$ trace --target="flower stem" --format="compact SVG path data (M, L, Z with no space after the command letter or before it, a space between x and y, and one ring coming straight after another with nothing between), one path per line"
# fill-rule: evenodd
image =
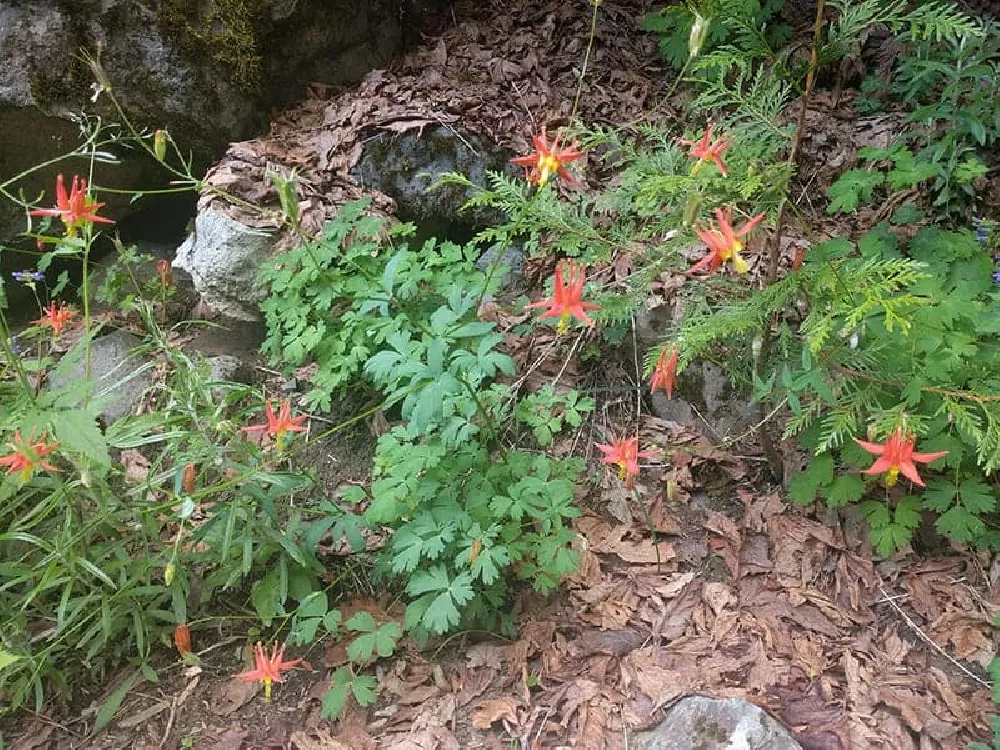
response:
M818 52L821 42L825 4L825 0L818 0L816 10L813 39L808 69L795 133L786 163L789 167L788 178L789 182L794 171L804 131L807 111L818 65ZM772 285L777 279L780 255L781 239L789 197L786 189L782 195L774 231L770 239L765 285ZM783 475L783 460L773 437L767 428L763 427L760 431L761 446L773 475L779 480ZM770 357L773 341L774 319L765 322L761 337L761 346L754 367L755 375L763 381L763 371Z
M591 4L593 8L588 41L586 50L579 77L578 84L570 117L571 121L576 116L582 92L582 88L587 71L590 57L596 36L596 30L598 11L600 0L591 0Z

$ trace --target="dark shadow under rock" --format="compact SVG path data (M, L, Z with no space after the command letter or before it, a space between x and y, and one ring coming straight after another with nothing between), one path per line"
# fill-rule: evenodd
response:
M417 222L422 236L435 236L461 242L469 239L478 230L503 219L497 212L485 209L460 210L471 196L468 190L458 185L443 185L430 190L435 181L445 173L456 172L464 175L476 185L488 186L487 171L516 173L508 162L514 153L473 133L446 126L429 125L399 134L384 131L366 140L361 159L352 171L352 177L367 188L374 188L396 200L400 220Z

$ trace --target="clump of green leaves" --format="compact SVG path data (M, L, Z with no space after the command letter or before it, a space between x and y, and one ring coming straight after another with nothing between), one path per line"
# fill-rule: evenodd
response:
M791 34L791 27L786 24L772 23L780 12L785 0L766 0L762 3L757 0L702 0L695 3L671 5L646 15L643 21L644 29L658 35L658 44L661 55L677 70L683 68L689 59L691 32L698 15L709 22L709 30L703 47L704 51L734 40L736 30L743 27L764 28L770 43L778 48L786 43Z
M417 637L440 634L469 622L496 628L513 624L504 609L512 581L525 580L541 591L551 591L576 564L568 521L576 515L572 491L583 464L527 452L500 440L517 413L544 403L550 409L545 426L549 439L565 425L577 423L590 404L573 392L557 396L549 390L525 408L502 379L514 374L514 361L502 351L503 340L494 323L478 320L479 306L503 281L499 273L476 270L477 247L427 241L418 251L390 244L413 229L405 227L386 230L380 220L364 216L365 203L347 204L319 240L278 259L262 276L273 292L265 308L269 328L268 349L291 364L314 360L318 366L311 396L316 404L327 403L334 390L363 381L383 395L385 408L402 420L378 441L365 523L394 531L379 568L387 575L403 579L410 600L404 624ZM362 500L359 488L351 500Z
M315 409L330 410L332 394L355 380L372 354L386 347L390 337L402 333L414 334L443 301L449 288L463 288L482 275L475 268L474 248L429 239L418 251L394 244L415 231L411 224L387 224L382 218L364 214L370 202L366 200L343 205L337 217L327 224L319 241L312 241L281 255L262 269L261 282L272 291L261 305L268 333L262 348L279 367L292 367L308 362L317 366L307 400Z
M577 390L558 392L553 385L547 384L538 391L526 396L519 401L515 414L518 421L530 428L537 443L542 447L547 447L553 442L553 438L567 426L580 427L585 415L594 410L595 402L591 397L581 397Z
M882 108L884 100L892 100L907 106L917 105L907 116L909 127L901 138L914 153L914 158L929 172L924 179L932 177L933 205L943 216L961 213L978 204L978 180L988 172L983 158L1000 140L1000 103L994 93L995 83L1000 73L1000 26L994 21L986 21L960 35L910 40L904 47L894 72L888 82L872 75L863 86L864 96L858 103L863 112Z
M816 454L806 469L793 480L788 491L794 502L811 503L818 497L834 508L858 501L870 525L874 547L884 555L909 542L925 511L935 515L937 531L959 542L995 547L1000 541L993 523L997 490L991 477L1000 464L1000 369L996 364L1000 341L1000 320L994 311L1000 296L991 277L992 263L971 232L924 228L906 245L885 224L861 239L857 245L836 239L813 249L804 271L779 282L780 286L800 285L801 294L812 302L811 312L796 326L787 318L782 329L783 352L775 366L780 377L757 383L757 397L787 402L793 414L784 432ZM920 452L949 451L929 468L947 470L928 477L926 490L912 485L908 494L884 491L878 477L869 480L856 472L872 464L872 457L853 442L856 436L885 436L900 426L918 436ZM827 264L836 271L822 282ZM802 347L795 346L796 333L802 337Z

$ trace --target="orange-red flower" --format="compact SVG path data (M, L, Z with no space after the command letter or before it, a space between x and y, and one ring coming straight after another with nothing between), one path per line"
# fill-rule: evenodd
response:
M861 447L878 458L872 466L863 472L870 475L886 472L886 485L892 487L901 473L920 487L926 485L918 473L915 462L928 463L947 455L948 451L943 451L928 453L919 453L914 451L916 439L915 435L904 436L902 428L898 427L894 433L888 436L884 444L877 444L855 439Z
M6 466L8 475L18 473L22 482L28 482L36 470L41 469L56 472L56 468L46 461L45 457L57 450L60 445L56 442L47 444L44 433L37 441L30 437L27 441L22 439L19 431L15 431L13 442L7 444L14 452L0 458L0 466Z
M661 388L666 392L668 398L672 398L672 391L675 381L678 358L678 351L676 346L670 345L662 348L652 375L650 386L652 393Z
M706 161L714 163L723 177L727 177L727 169L721 155L731 144L728 140L720 139L712 143L711 139L714 125L710 125L700 140L694 141L678 138L678 142L690 147L690 156L698 160L692 170L692 174L696 173Z
M267 656L261 643L257 641L255 648L255 669L246 671L237 675L238 679L249 682L259 682L264 685L265 695L265 701L270 699L272 682L284 682L280 672L288 671L300 663L303 659L295 659L287 662L283 660L284 646L279 647L275 642L271 655Z
M67 235L74 236L77 230L86 225L97 222L102 223L115 223L111 220L103 217L97 216L96 211L106 204L94 201L87 197L87 182L74 175L71 191L67 195L63 174L58 174L56 188L56 206L52 208L31 210L27 213L32 216L47 216L60 218L66 228Z
M307 419L307 415L302 415L295 417L291 416L290 398L281 400L279 414L275 415L271 402L265 402L265 411L267 423L243 427L243 431L250 433L252 432L265 431L275 439L279 450L283 450L285 435L289 432L301 432L307 429L302 423Z
M161 284L164 289L169 288L173 286L172 271L171 266L169 261L163 259L159 259L156 264L157 271Z
M763 219L766 214L762 213L748 220L738 229L732 228L732 209L716 209L715 214L718 224L717 228L707 227L695 227L695 233L709 248L708 254L689 269L688 273L695 273L707 267L712 274L727 261L732 260L734 269L741 274L749 271L749 265L742 256L743 244L740 239L754 229Z
M41 318L30 322L36 325L45 325L50 326L53 330L54 335L60 335L65 325L75 317L76 313L73 309L60 302L51 302L44 310L45 315Z
M577 141L567 148L560 148L560 135L557 135L551 146L548 143L546 128L543 127L540 135L534 136L533 141L536 150L532 154L511 159L510 163L524 168L527 181L543 187L554 174L571 184L579 181L565 168L566 164L575 161L583 156L583 152L579 150Z
M602 464L617 465L619 469L619 476L627 481L627 486L631 488L634 482L634 478L639 472L638 458L653 458L657 453L650 451L638 451L638 437L625 438L614 438L611 444L595 444L595 446L605 454L602 460Z
M182 622L175 627L173 635L174 643L178 651L182 656L192 652L191 645L191 636L189 626Z
M558 318L557 333L564 333L568 330L570 318L575 318L590 328L594 326L593 320L587 315L586 310L600 310L598 305L582 301L582 295L585 282L585 269L571 261L560 261L555 270L552 296L527 306L526 309L549 308L539 317L544 318Z

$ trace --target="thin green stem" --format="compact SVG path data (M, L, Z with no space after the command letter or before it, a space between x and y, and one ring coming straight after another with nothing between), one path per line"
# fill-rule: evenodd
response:
M600 0L591 0L591 4L593 8L591 19L590 28L587 46L579 77L578 84L570 117L571 121L575 117L578 111L578 106L581 98L583 85L587 72L590 57L596 36L596 29Z
M7 323L6 317L1 309L0 311L0 350L3 354L5 360L14 371L25 393L34 401L34 392L30 385L23 367L20 358L14 354L11 344L10 337L10 329Z

